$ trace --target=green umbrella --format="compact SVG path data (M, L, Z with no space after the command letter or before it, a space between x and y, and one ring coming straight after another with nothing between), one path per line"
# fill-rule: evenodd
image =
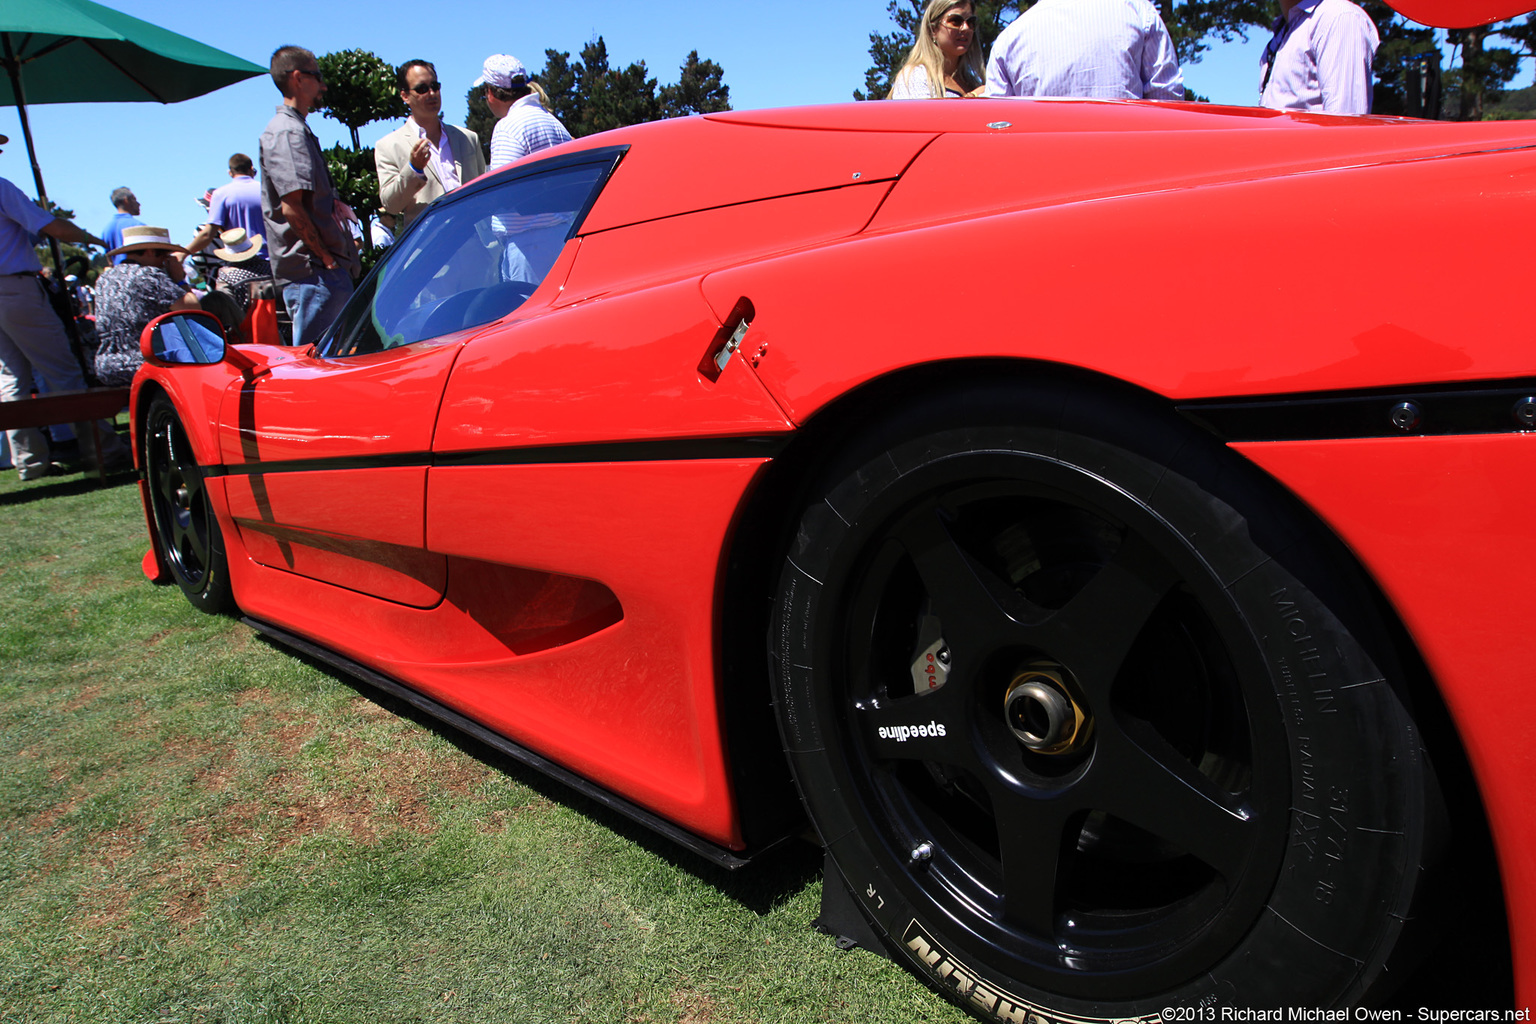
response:
M188 99L267 72L266 68L88 0L5 0L0 6L0 61L7 74L0 82L0 104L17 106L40 199L47 199L26 113L27 104L153 101L169 103Z

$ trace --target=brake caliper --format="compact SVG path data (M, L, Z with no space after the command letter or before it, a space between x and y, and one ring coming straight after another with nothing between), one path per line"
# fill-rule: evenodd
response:
M917 652L911 664L911 672L915 693L920 695L935 690L944 685L951 668L951 652L942 636L942 627L938 618L932 615L924 615L920 622L917 643Z

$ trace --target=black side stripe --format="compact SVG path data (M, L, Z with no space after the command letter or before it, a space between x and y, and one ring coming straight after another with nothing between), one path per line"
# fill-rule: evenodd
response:
M1516 433L1536 431L1536 379L1522 379L1332 392L1318 392L1248 398L1205 400L1177 404L1177 411L1227 442L1344 439Z
M438 453L397 453L385 455L254 462L203 467L203 474L207 477L385 468L495 466L555 464L586 464L615 462L768 459L776 457L788 442L789 434L724 438L695 438L539 446Z

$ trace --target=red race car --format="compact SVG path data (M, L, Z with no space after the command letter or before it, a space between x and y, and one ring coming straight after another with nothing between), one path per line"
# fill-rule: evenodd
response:
M206 314L177 314L150 325L131 410L152 547L143 567L209 611L239 610L257 629L400 695L724 864L739 865L811 821L829 853L824 926L892 956L985 1020L1207 1020L1221 1007L1345 1006L1382 1000L1464 898L1508 917L1517 1000L1536 997L1536 826L1525 585L1535 561L1536 364L1530 316L1509 299L1529 287L1536 134L1522 123L1452 124L1135 102L967 101L734 112L634 127L570 143L465 186L431 207L382 260L322 342L309 349L228 345ZM1498 925L1475 935L1492 960L1504 943Z

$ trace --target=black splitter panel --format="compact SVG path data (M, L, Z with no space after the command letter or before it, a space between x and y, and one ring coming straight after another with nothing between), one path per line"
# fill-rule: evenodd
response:
M1258 398L1206 400L1178 404L1178 412L1228 442L1372 438L1515 433L1536 432L1536 380L1505 381L1337 392L1320 392Z

